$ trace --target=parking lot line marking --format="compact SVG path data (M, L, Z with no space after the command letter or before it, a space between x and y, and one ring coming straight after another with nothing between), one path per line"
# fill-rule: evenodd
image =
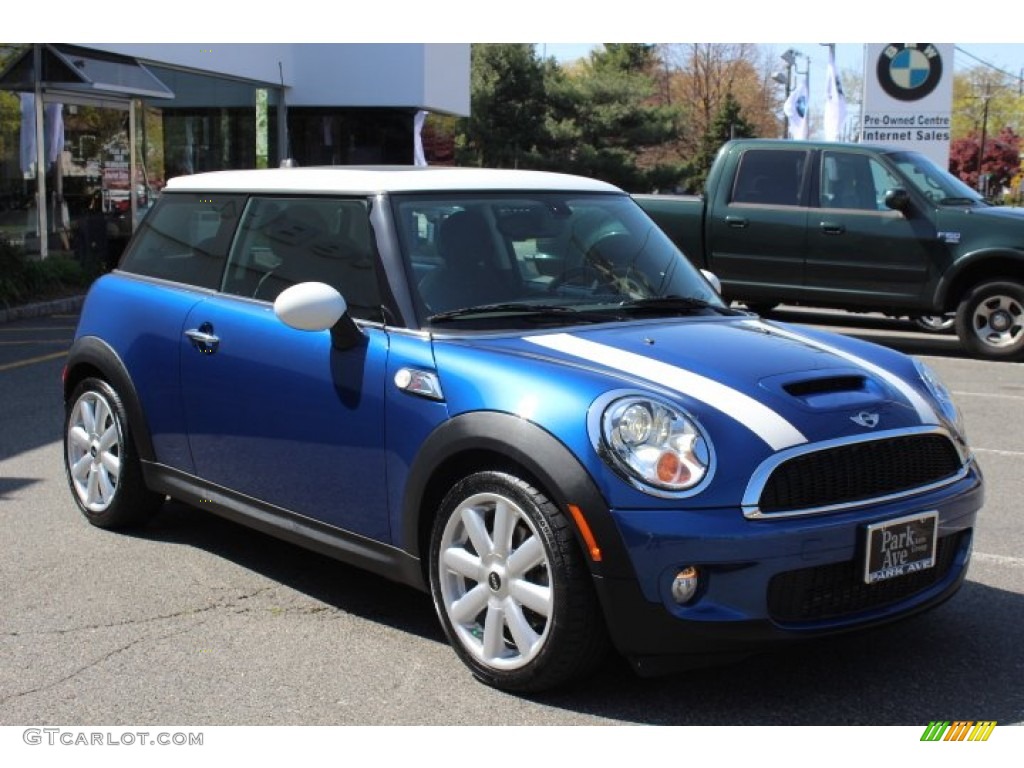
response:
M986 453L1014 457L1024 456L1024 452L1020 451L1003 450L997 449L973 448L973 451L977 453Z
M1024 400L1024 396L1020 395L1015 395L996 393L973 392L961 391L953 391L952 394L958 397L977 397L998 398L1018 400Z
M65 339L48 339L26 340L0 340L0 346L28 345L43 344L59 344L70 345L71 339L63 338Z
M33 364L61 358L66 356L67 350L49 354L5 364L0 365L0 372Z
M25 326L23 327L0 327L0 332L4 332L15 333L25 331L36 331L75 330L75 326Z
M1024 567L1024 558L978 552L974 552L971 559L1002 565L1007 565L1019 567Z

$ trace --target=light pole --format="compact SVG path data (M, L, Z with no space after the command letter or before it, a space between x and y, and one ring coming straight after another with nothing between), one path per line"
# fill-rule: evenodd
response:
M806 85L809 95L809 78L810 58L806 56L797 50L789 48L780 57L786 64L785 72L777 72L772 75L772 80L779 84L784 85L785 91L784 103L788 101L790 95L794 89L794 74L798 77L802 75L806 77ZM784 114L784 127L783 138L789 137L789 119L788 114ZM796 65L799 57L806 59L806 68L801 72Z

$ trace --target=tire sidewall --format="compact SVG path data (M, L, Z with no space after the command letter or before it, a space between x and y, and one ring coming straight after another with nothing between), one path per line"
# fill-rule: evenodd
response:
M955 323L956 333L963 347L973 356L993 360L1015 360L1024 358L1024 333L1014 344L1004 347L997 347L986 343L978 337L973 327L973 318L979 306L993 297L1003 295L1012 297L1024 307L1024 285L1009 281L994 281L979 284L968 293L961 302L957 310Z
M144 523L155 511L162 499L151 493L145 488L138 459L131 437L126 410L120 396L110 384L99 378L86 378L76 386L66 405L64 421L63 448L63 459L65 474L71 494L78 508L90 523L100 528L122 528ZM120 469L112 499L105 509L100 511L90 510L79 497L71 472L68 453L69 430L72 416L79 401L90 393L97 395L103 399L109 408L118 437Z
M484 683L504 690L525 692L545 689L570 676L562 674L560 669L571 666L564 658L570 651L564 629L574 596L570 587L570 570L579 568L579 563L567 562L578 554L566 545L576 546L557 532L548 516L561 514L543 495L535 496L536 490L514 476L499 472L485 471L470 475L457 483L446 496L434 521L429 550L429 583L435 608L449 642L463 663ZM440 583L440 547L448 521L465 500L478 494L490 494L504 497L516 504L527 516L540 538L547 558L553 597L553 609L548 621L547 634L541 651L522 667L509 670L497 669L482 662L464 645L447 612Z

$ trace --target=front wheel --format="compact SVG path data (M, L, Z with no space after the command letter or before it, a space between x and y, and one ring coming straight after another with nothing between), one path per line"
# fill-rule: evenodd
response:
M601 660L607 647L607 637L588 571L567 517L539 491L525 481L507 473L486 471L470 475L455 485L444 500L434 523L430 551L430 584L434 603L447 637L461 660L486 684L509 691L534 692L549 689L587 673Z
M962 344L969 353L977 357L999 360L1012 360L1024 357L1024 286L1015 282L993 281L977 285L964 298L959 305L956 315L956 330Z

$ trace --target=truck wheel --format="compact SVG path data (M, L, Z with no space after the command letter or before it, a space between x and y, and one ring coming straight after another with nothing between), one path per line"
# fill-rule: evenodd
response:
M1001 360L1015 359L1024 356L1024 285L1000 280L978 284L961 301L956 314L956 330L962 344L969 353L977 357Z
M773 302L749 302L751 303L744 303L748 310L749 310L760 316L764 317L768 315L777 308L778 304Z
M954 329L955 321L955 313L948 313L941 315L926 315L913 318L913 321L920 330L933 333L945 333Z
M539 491L520 478L499 471L471 474L453 487L442 503L434 525L430 551L430 588L439 617L453 649L478 679L491 686L519 693L546 690L588 672L605 655L606 635L591 579L567 517Z

